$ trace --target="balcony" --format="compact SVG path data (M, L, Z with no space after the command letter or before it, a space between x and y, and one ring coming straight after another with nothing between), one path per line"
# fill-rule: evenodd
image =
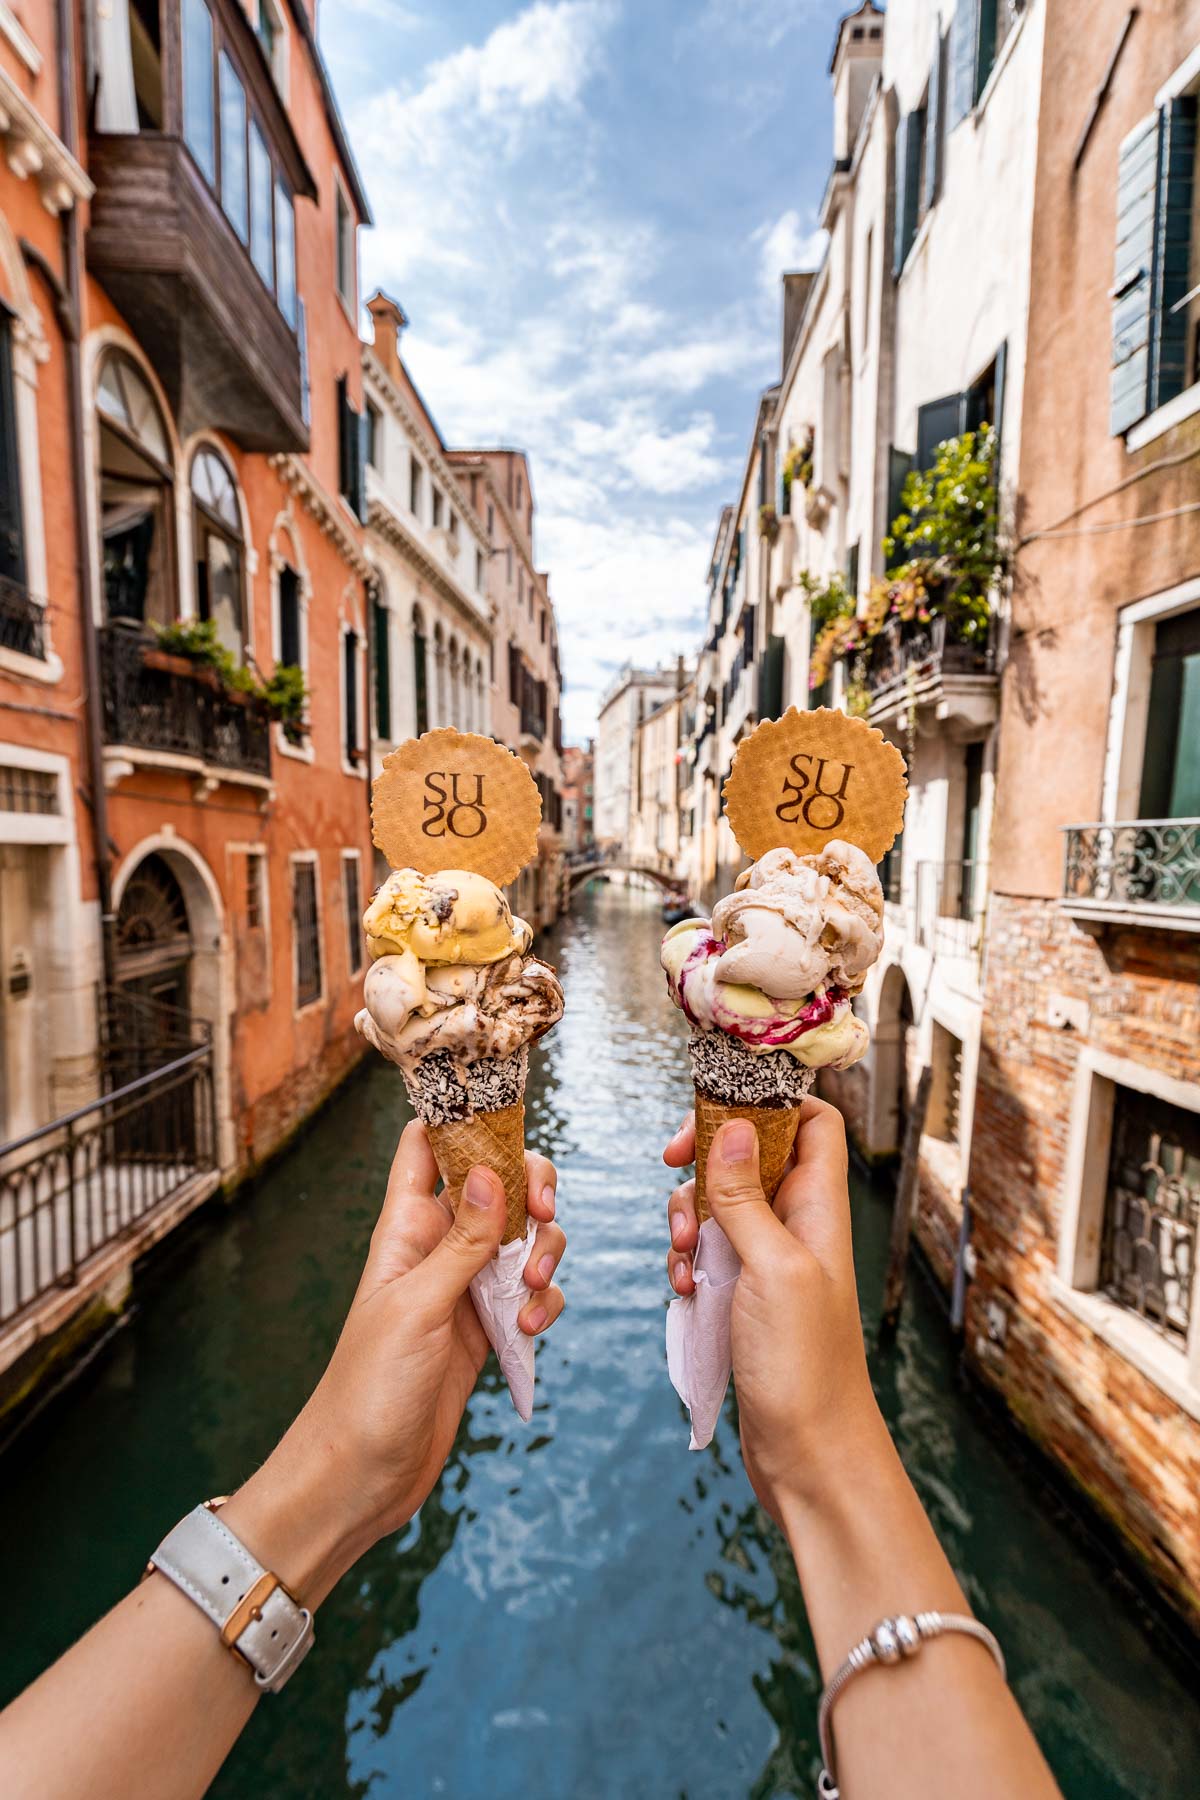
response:
M0 649L42 661L46 658L44 630L45 609L30 596L23 584L6 577L0 577Z
M140 765L194 772L202 778L203 792L210 792L220 778L266 789L270 787L270 716L261 701L225 691L212 673L157 650L140 632L111 625L101 632L101 683L105 758L111 783Z
M1086 929L1096 930L1108 926L1144 925L1178 931L1200 931L1200 818L1079 824L1065 828L1065 866L1062 905Z
M87 264L127 318L161 379L183 438L203 427L224 430L247 451L271 452L307 450L310 437L301 412L301 365L298 341L181 138L147 131L128 135L92 135L88 166L96 185L86 242Z
M929 621L891 621L872 643L866 675L872 724L879 724L905 713L911 705L932 708L936 720L956 719L977 727L994 723L998 709L998 686L995 668L994 640L982 645L959 642L949 635L947 618L938 615Z
M925 950L941 963L954 965L960 976L977 979L983 948L986 912L987 882L986 864L976 861L937 862L924 860L903 871L896 859L889 859L883 877L889 925L905 933L910 944Z

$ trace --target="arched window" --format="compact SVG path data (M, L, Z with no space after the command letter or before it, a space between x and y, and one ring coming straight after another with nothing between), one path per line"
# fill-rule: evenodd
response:
M194 456L191 468L191 488L193 503L193 550L196 580L196 608L199 618L214 621L221 641L240 661L245 648L244 551L240 511L233 477L224 461L213 449L201 448Z
M419 608L414 607L413 622L415 733L419 736L429 728L427 645L424 618Z
M176 617L171 510L173 478L169 440L158 404L143 374L125 353L114 351L107 354L101 367L97 398L99 418L102 553L107 619L168 624Z

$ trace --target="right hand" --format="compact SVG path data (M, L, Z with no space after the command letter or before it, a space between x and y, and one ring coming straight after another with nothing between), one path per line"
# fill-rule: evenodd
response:
M845 1132L841 1115L831 1105L809 1098L802 1108L793 1165L770 1206L760 1185L758 1137L746 1121L727 1122L714 1138L706 1170L707 1203L743 1263L733 1302L731 1329L743 1458L760 1503L779 1521L790 1500L804 1502L855 1465L852 1460L887 1437L868 1374L853 1264ZM675 1190L667 1204L672 1244L667 1260L672 1287L683 1297L693 1292L692 1261L698 1238L694 1180ZM695 1129L690 1114L663 1153L669 1166L682 1167L695 1159Z

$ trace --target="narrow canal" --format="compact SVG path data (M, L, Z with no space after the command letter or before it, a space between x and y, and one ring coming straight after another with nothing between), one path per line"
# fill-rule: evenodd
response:
M742 1474L731 1409L708 1453L692 1456L663 1357L665 1175L659 1151L688 1098L682 1042L657 973L658 913L650 895L607 888L586 895L546 949L564 973L569 1007L531 1082L531 1140L556 1156L570 1251L562 1276L568 1313L538 1353L539 1397L532 1428L521 1427L492 1374L476 1394L443 1481L410 1529L369 1556L321 1611L316 1652L284 1695L265 1702L213 1791L220 1797L337 1800L340 1796L579 1800L756 1800L813 1793L818 1675L793 1569ZM321 1371L357 1276L402 1115L400 1080L381 1064L356 1081L244 1202L195 1228L147 1288L137 1315L76 1387L0 1461L0 1702L25 1684L136 1579L150 1547L198 1497L227 1490L264 1455ZM954 1357L937 1304L918 1281L895 1351L875 1361L877 1388L910 1470L975 1607L1003 1641L1015 1687L1069 1800L1186 1800L1200 1782L1200 1699L1153 1647L1129 1603L1058 1523L954 1381ZM880 1290L888 1216L883 1197L858 1186L855 1235L868 1325Z

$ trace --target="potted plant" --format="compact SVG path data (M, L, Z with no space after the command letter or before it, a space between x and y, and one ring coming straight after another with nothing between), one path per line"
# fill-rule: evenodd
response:
M759 507L758 523L760 536L773 545L778 538L780 526L776 507L771 503L765 503Z

